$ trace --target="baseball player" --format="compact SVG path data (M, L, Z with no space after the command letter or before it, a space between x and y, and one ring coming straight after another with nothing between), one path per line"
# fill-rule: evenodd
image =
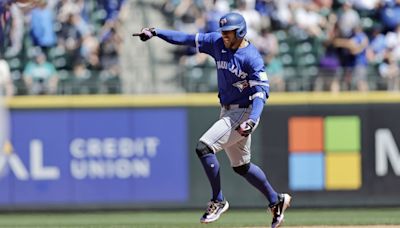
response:
M228 13L219 19L220 32L200 33L193 35L177 31L148 28L143 28L138 35L142 41L146 41L156 36L172 44L181 45L188 45L196 48L198 52L207 53L215 59L217 69L219 97L221 106L220 119L203 134L196 147L196 152L204 168L212 189L212 196L205 213L200 219L200 223L209 223L217 220L229 207L229 203L225 198L221 189L219 170L220 166L215 153L225 149L234 171L243 177L263 194L269 202L269 207L273 215L272 228L278 227L283 221L285 209L289 206L291 198L288 194L279 194L274 190L261 169L250 161L251 155L250 147L251 143L251 134L258 125L265 102L269 95L269 84L267 75L264 70L263 60L258 51L245 37L247 31L245 19L239 13Z

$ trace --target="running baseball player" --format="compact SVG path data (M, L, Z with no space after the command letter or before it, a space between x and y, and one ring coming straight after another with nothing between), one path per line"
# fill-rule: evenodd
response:
M278 227L283 221L285 209L290 206L291 196L285 193L280 195L274 190L261 169L250 161L251 155L251 134L258 125L265 102L269 95L269 84L267 75L264 69L263 60L258 51L245 37L247 31L245 19L239 13L228 13L219 20L220 32L206 33L200 33L193 35L177 31L148 28L144 28L138 35L142 41L146 41L156 36L172 44L181 45L188 45L196 48L198 52L207 53L215 59L217 69L219 97L221 106L220 119L203 134L199 141L195 150L203 166L210 183L212 191L212 197L204 214L200 219L200 223L208 223L216 221L229 207L229 203L225 198L221 189L220 178L220 166L215 153L225 149L234 171L243 177L263 194L269 202L269 207L273 215L272 228Z

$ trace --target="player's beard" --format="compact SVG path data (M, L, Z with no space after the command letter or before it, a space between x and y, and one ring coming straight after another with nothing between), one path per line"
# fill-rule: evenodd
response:
M235 37L231 40L228 41L230 42L225 42L225 41L224 39L224 44L225 48L234 50L238 49L238 47L240 44L239 39L236 37Z
M233 43L229 40L227 40L223 39L224 47L228 49L230 49L231 43Z

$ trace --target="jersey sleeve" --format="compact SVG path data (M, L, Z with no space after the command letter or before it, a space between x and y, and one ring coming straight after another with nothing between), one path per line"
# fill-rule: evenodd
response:
M256 55L258 56L252 58L250 63L249 64L250 68L249 83L251 91L251 95L250 99L253 100L257 97L261 98L265 101L269 96L269 80L266 72L265 71L264 63L262 58L260 57L262 56Z
M251 60L249 64L250 69L249 82L251 93L249 98L252 102L253 107L249 117L251 119L255 122L260 118L264 105L266 101L269 96L269 82L268 77L264 69L264 65L263 60L260 55L255 55Z
M210 55L213 56L214 52L214 46L216 42L220 37L220 33L214 32L210 33L200 33L196 34L196 36L195 40L197 52L205 53Z
M168 42L169 43L177 45L185 45L194 47L195 45L195 35L189 34L184 33L179 31L169 30L157 29L155 30L158 37Z

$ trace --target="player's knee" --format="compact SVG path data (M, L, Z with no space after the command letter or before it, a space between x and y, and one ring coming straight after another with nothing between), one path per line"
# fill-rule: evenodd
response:
M209 148L209 146L204 143L200 141L197 144L196 148L196 152L199 158L200 158L208 154L214 153L213 152L211 148Z
M250 168L250 163L246 163L248 164L240 165L242 166L233 167L233 170L240 175L242 175L242 176L248 173L248 171Z

